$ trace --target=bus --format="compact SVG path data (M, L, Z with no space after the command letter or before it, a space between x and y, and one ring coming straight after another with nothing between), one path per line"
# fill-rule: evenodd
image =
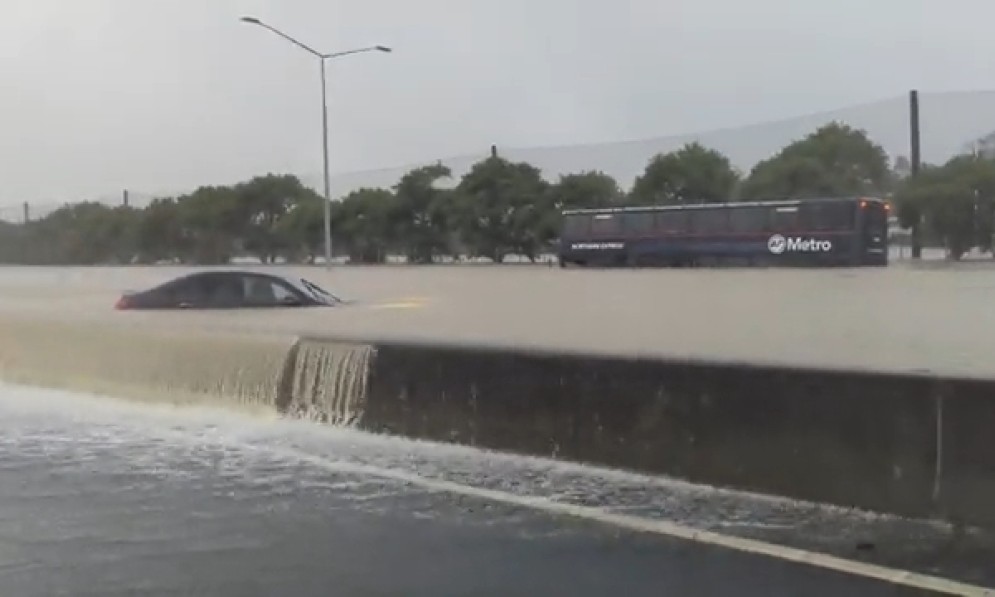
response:
M622 207L564 210L558 253L560 266L682 267L727 265L758 266L886 266L888 262L888 231L889 205L879 198L858 197L854 198L824 198L643 207Z

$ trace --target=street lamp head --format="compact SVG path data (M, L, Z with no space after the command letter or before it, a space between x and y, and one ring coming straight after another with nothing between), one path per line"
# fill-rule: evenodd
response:
M389 47L381 45L377 45L376 47L375 45L375 49L382 52L386 52L389 53L393 50Z
M260 20L258 18L247 16L243 16L240 20L247 23L259 25L261 24Z

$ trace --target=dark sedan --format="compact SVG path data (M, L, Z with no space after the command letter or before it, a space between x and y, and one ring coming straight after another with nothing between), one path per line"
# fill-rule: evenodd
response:
M344 304L342 300L306 279L251 271L208 271L186 275L147 290L126 293L116 302L115 309L217 309L333 306Z

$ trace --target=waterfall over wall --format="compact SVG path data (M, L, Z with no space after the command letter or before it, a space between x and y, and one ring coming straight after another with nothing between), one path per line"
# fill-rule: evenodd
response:
M245 409L273 412L280 374L292 337L209 332L190 329L173 329L62 321L37 320L23 317L3 316L0 320L0 378L10 382L91 392L132 400L185 404L236 406Z
M292 416L314 420L334 425L350 426L358 422L366 407L370 365L375 352L373 346L361 344L326 342L300 338L290 350L281 376L277 407L279 411Z

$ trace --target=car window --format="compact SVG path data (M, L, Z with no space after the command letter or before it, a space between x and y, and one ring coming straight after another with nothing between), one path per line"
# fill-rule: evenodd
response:
M202 278L201 283L207 303L212 306L223 307L234 307L243 304L245 300L245 294L241 284L236 276L223 275L207 275Z
M153 292L159 299L169 304L177 304L181 303L196 304L202 303L206 299L205 286L202 282L201 276L192 276L170 282L156 288Z
M243 283L244 293L247 303L257 306L282 304L291 299L299 298L297 294L288 286L280 281L260 276L243 276Z

